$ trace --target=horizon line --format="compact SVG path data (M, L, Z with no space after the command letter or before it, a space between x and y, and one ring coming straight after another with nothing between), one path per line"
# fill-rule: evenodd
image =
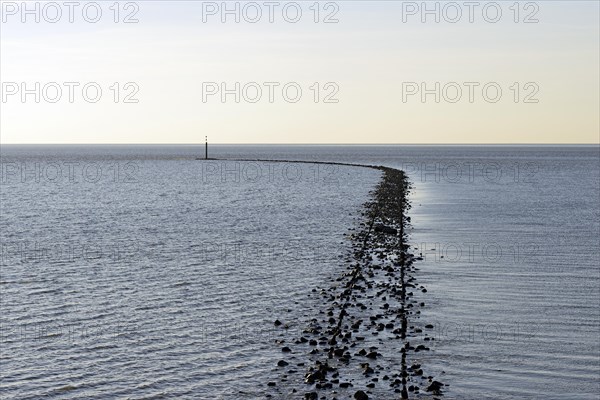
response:
M210 145L225 146L600 146L600 142L578 143L209 143ZM205 142L191 143L77 143L0 143L0 146L34 146L45 145L58 146L62 145L69 146L81 145L98 146L116 146L120 145L125 146L204 146Z

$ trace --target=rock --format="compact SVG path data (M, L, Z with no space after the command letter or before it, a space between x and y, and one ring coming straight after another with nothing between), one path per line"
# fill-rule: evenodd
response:
M382 224L376 224L374 227L375 232L381 232L387 234L395 235L397 234L397 230L395 229Z
M320 380L324 377L322 375L318 370L317 372L309 373L308 372L305 376L305 383L312 384L316 382L314 381Z
M433 329L435 327L431 324L427 324L426 326L425 324L425 328L429 329Z
M360 390L354 394L354 399L359 400L368 400L369 398L367 394L364 391Z
M378 353L374 351L371 352L366 355L367 358L376 359L378 355Z
M308 392L310 393L305 393L304 398L306 400L318 400L318 394L315 392Z
M288 365L289 365L289 363L283 360L280 360L277 365L280 367L284 367Z
M431 392L435 394L440 394L440 391L443 386L443 384L437 381L434 381L427 387L426 391Z
M291 352L291 349L289 347L286 346L282 348L282 352L289 352L287 353Z
M271 381L272 382L268 382L267 385L271 387L276 386L276 383Z
M282 322L278 320L275 320L274 323L275 326L279 326L282 325Z

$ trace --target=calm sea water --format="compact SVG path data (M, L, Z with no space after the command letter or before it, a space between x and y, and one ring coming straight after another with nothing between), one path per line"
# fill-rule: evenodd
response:
M350 167L286 163L195 161L204 148L191 146L2 146L0 201L2 260L0 277L0 397L8 399L61 398L184 398L217 399L263 398L281 354L273 319L286 318L292 336L321 307L308 292L345 269L342 258L350 247L343 233L358 225L361 208L381 176L379 171ZM335 161L383 165L405 169L413 181L410 239L414 252L422 254L418 279L429 291L418 295L426 303L421 319L433 323L435 340L430 352L418 352L420 362L449 385L446 399L597 399L600 392L600 165L599 147L365 146L211 146L213 157Z

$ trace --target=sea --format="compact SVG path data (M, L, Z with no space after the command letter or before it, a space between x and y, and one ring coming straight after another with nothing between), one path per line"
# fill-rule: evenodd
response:
M292 161L337 162L402 168L411 180L408 241L417 260L415 275L428 292L415 294L424 304L420 319L434 325L430 350L413 355L426 371L445 383L444 399L598 399L600 392L600 146L588 146L250 145L210 145L208 161L202 145L1 145L0 149L0 399L264 399L270 392L267 383L277 377L277 361L282 356L275 319L286 320L291 335L300 332L322 307L312 290L345 272L350 245L349 234L364 221L363 208L383 175L379 170L354 166L296 163ZM304 398L301 390L287 398ZM351 398L351 391L340 393L340 398ZM412 398L432 398L426 392ZM287 160L279 164L262 160ZM391 391L388 399L400 398Z

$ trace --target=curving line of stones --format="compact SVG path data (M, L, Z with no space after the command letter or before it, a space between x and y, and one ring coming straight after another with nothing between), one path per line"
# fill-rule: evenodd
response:
M417 319L420 313L416 308L425 306L423 302L417 303L408 289L417 289L426 292L424 286L417 286L413 263L421 258L410 255L405 236L405 226L410 224L410 218L405 215L410 206L408 199L410 188L405 172L388 167L329 162L268 160L228 160L235 161L289 162L341 165L365 167L381 170L384 176L373 194L373 200L365 204L366 222L361 222L362 230L351 235L354 251L349 271L336 280L339 284L320 292L330 305L326 311L319 312L330 318L320 321L329 325L325 330L316 318L312 319L303 333L294 343L300 346L308 346L313 349L305 352L311 364L303 377L305 385L310 385L309 391L294 388L285 395L275 381L267 384L277 391L275 395L267 393L266 398L338 399L343 396L361 400L372 398L399 398L440 396L445 385L429 376L425 377L421 364L408 362L408 354L430 350L423 343L413 347L409 340L420 338L427 342L435 339L423 331L434 328L430 323L419 328L409 324L409 315ZM378 349L395 339L401 340L400 359L396 359L394 354L381 354ZM342 379L342 371L360 369L361 375L354 375L354 379ZM369 316L370 324L364 323L365 314L378 306L384 312ZM281 383L288 383L288 374L294 375L299 371L292 369L282 375ZM356 352L353 357L349 350L362 345L377 344ZM277 364L280 369L286 367L291 363L282 359ZM288 344L281 349L284 354L293 354ZM275 320L275 326L288 328L288 324ZM388 382L391 390L379 387L381 382ZM359 362L358 367L352 364L365 359L370 362ZM351 389L354 385L363 387L355 391ZM296 365L304 368L307 363L301 362ZM396 349L398 345L390 345L388 350ZM278 340L279 345L287 344L285 340ZM399 361L399 373L394 371ZM383 359L384 363L370 364Z

